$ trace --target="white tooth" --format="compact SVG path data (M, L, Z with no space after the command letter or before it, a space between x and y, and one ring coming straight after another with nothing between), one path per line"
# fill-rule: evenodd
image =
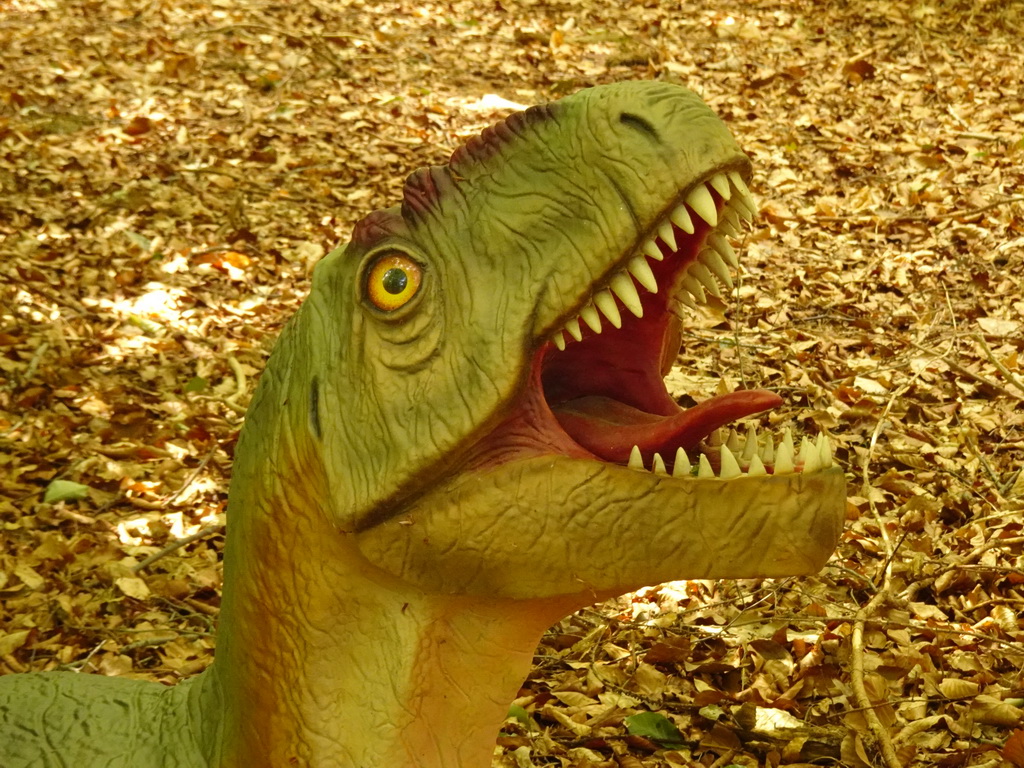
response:
M731 292L734 286L728 266L724 260L715 250L708 248L701 252L699 259L727 290Z
M820 466L824 468L832 467L833 461L832 448L829 440L824 433L820 433L818 439L817 444Z
M706 303L706 298L702 286L696 278L688 273L683 275L681 282L682 286L692 295L698 303L702 304Z
M670 220L683 231L687 234L693 234L695 229L688 211L684 205L678 205L670 215Z
M792 441L788 443L784 440L779 446L775 457L774 470L774 474L777 475L793 473L795 468L794 465Z
M580 316L586 324L595 334L601 334L601 327L600 314L592 302L590 302L580 310Z
M737 210L742 218L751 221L758 215L758 208L752 197L739 194L736 198L735 202Z
M723 479L730 479L738 476L742 474L740 467L732 451L729 447L723 445L721 449L721 458L720 477Z
M657 293L658 287L656 279L645 257L643 256L637 256L630 260L626 266L631 275L647 290L652 293Z
M669 476L663 459L659 453L655 453L653 461L653 473L663 476Z
M716 206L711 194L703 184L700 184L690 192L686 199L686 203L694 213L713 227L717 225L717 213Z
M693 263L688 270L688 274L692 275L697 279L707 292L716 297L721 298L722 294L718 283L708 268L703 263Z
M728 221L723 218L718 225L717 231L725 235L735 238L740 238L740 232L739 228L729 221ZM731 211L726 211L725 214L731 213Z
M713 232L707 239L707 244L716 252L723 257L724 261L735 269L739 267L739 261L733 248L723 236Z
M671 251L677 251L677 242L671 222L665 222L658 228L658 235L668 246Z
M732 171L728 173L729 179L736 190L738 194L737 196L740 203L742 203L742 207L747 208L751 214L757 214L757 208L752 196L746 184L738 172Z
M555 345L560 351L564 351L566 347L565 341L561 331L557 331L551 338Z
M740 439L738 434L734 429L730 429L725 443L733 453L738 453L741 449Z
M743 460L749 463L757 456L758 442L758 438L756 426L753 422L749 422L742 454Z
M717 446L723 443L721 428L717 428L707 437L708 444L712 446Z
M750 476L762 476L767 474L766 468L758 455L756 454L751 458L747 473Z
M582 334L578 318L573 318L567 322L564 327L571 337L577 341L582 341Z
M741 194L745 194L749 196L749 190L745 182L741 176L737 171L727 171L728 177L732 184Z
M693 470L688 456L681 446L676 450L675 462L672 474L673 477L678 477L689 476Z
M764 443L759 452L759 456L764 464L771 465L775 463L775 451L772 436L768 434Z
M795 457L796 453L794 441L791 429L788 427L783 430L783 442L788 448L790 455Z
M699 478L715 478L714 470L712 468L706 455L701 453L699 461L697 476Z
M820 468L817 449L805 435L802 439L798 463L802 465L802 472L806 474L816 471Z
M635 444L631 450L628 462L628 467L634 469L645 470L640 450Z
M645 242L642 251L645 255L657 261L662 261L664 258L664 254L653 239L652 239Z
M697 306L694 300L688 293L684 292L680 292L676 299L679 303L683 304L691 309L696 310Z
M629 274L621 272L613 277L610 284L610 288L632 314L639 318L643 318L643 308L636 288Z
M594 303L600 311L616 329L621 328L621 316L617 306L611 293L607 290L604 290L594 295Z
M718 229L725 234L733 236L738 236L741 234L740 215L735 207L735 201L723 212L723 216Z
M729 201L732 193L731 187L728 179L725 174L720 173L711 178L708 183L725 201Z

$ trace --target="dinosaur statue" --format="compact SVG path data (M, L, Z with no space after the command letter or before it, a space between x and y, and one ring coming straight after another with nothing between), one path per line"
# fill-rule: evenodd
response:
M668 395L663 379L678 351L683 308L729 287L736 256L725 238L755 210L745 184L750 165L721 121L692 93L675 85L645 82L602 86L513 115L456 150L447 165L415 171L405 183L402 205L372 213L356 225L351 240L317 265L310 295L281 335L248 411L231 482L222 607L216 661L205 673L174 686L63 672L31 673L0 678L0 764L4 768L41 767L482 768L490 764L496 735L546 628L575 609L648 584L679 578L739 578L809 574L820 568L838 543L846 486L825 439L794 444L765 434L715 441L716 428L779 405L781 399L765 390L723 394L684 410Z

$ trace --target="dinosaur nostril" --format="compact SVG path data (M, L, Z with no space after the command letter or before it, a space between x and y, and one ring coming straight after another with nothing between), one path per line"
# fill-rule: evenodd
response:
M656 141L660 141L659 134L653 125L646 119L634 113L622 112L619 116L619 120L622 124L630 127L644 134L648 137Z

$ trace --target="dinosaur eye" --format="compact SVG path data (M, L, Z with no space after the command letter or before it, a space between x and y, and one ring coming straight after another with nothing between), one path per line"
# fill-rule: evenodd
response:
M408 303L418 292L422 277L422 271L419 265L404 255L392 254L378 259L368 273L366 284L366 293L373 305L382 311L394 311Z

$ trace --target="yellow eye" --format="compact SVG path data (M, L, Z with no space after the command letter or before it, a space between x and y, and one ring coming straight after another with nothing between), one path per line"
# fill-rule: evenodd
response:
M395 254L380 258L369 271L366 284L367 297L379 309L385 311L393 311L407 304L419 290L422 277L422 270L414 261L403 255Z

